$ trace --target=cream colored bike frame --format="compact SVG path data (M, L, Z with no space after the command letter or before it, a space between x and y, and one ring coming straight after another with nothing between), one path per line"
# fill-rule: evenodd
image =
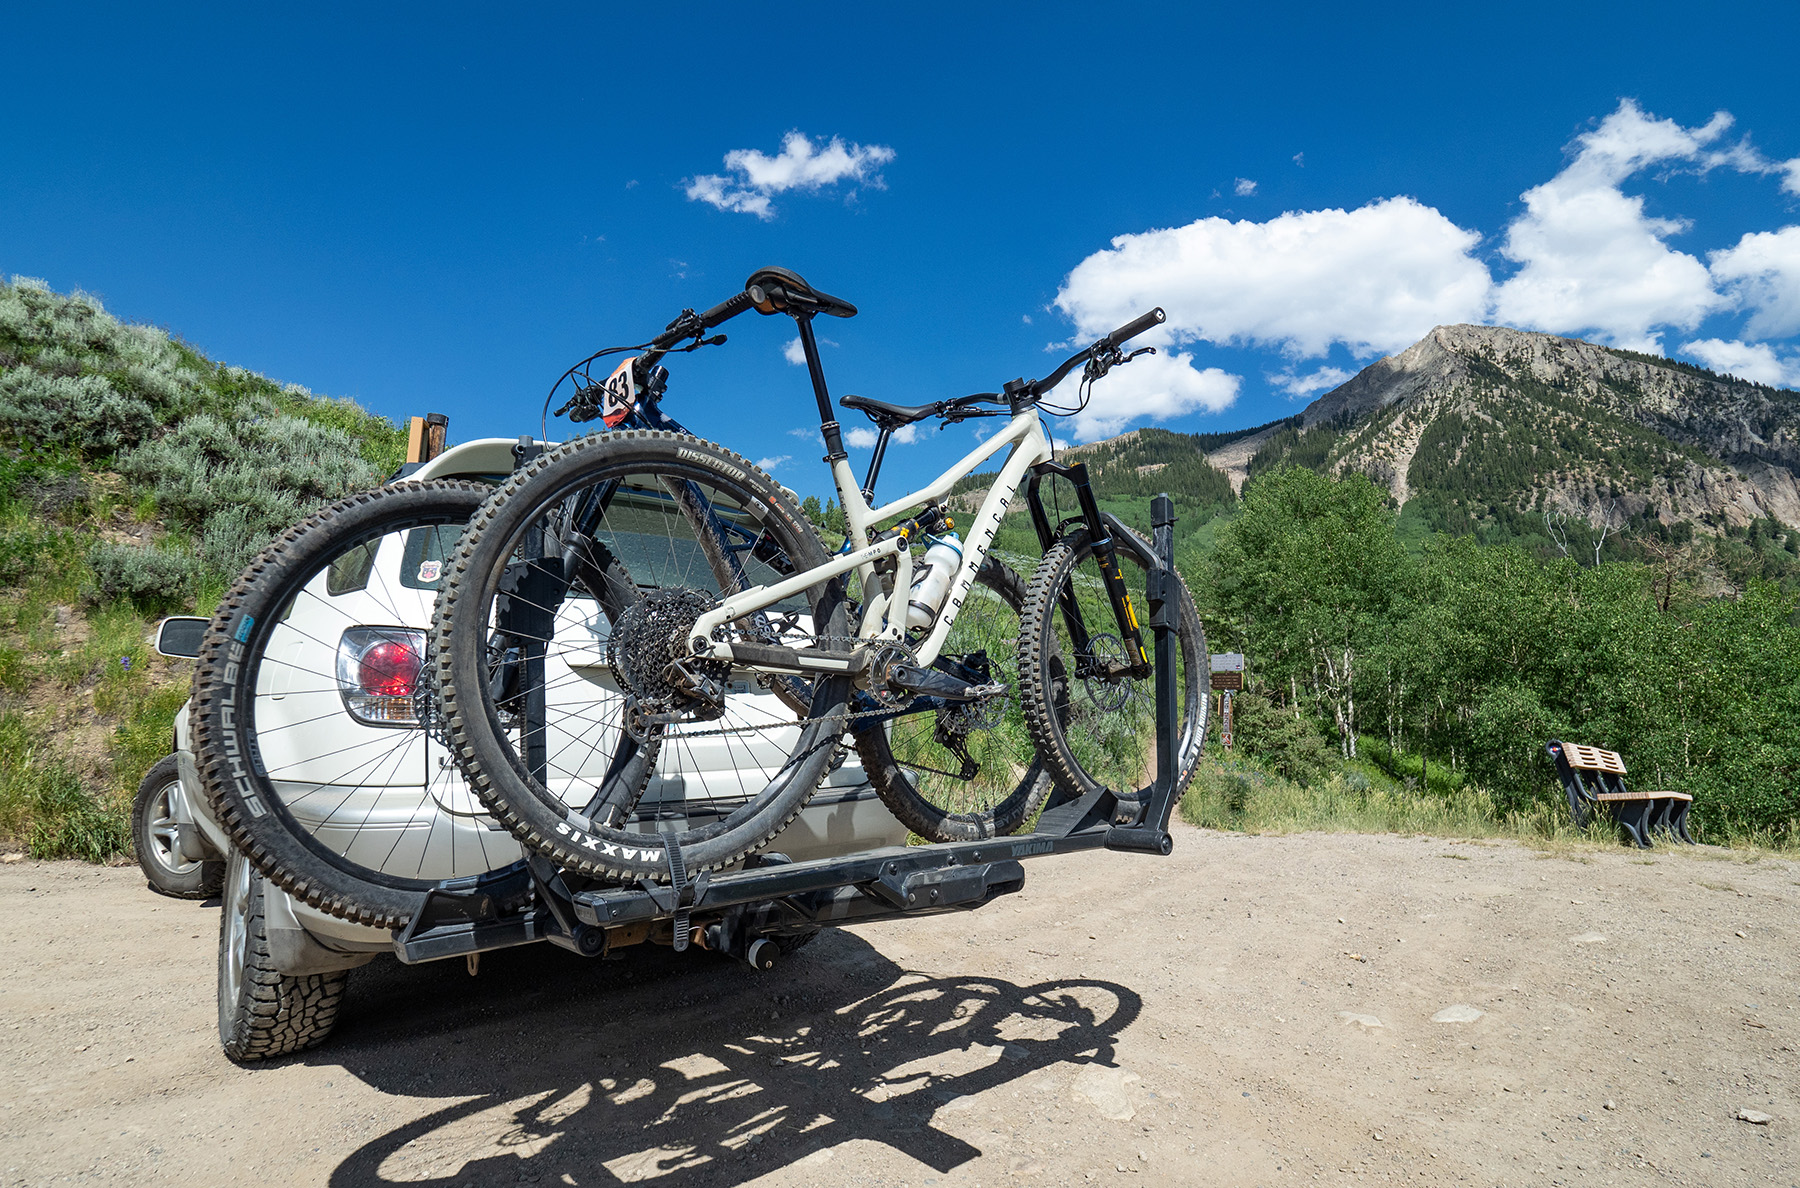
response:
M698 643L710 658L733 659L729 644L709 643L714 629L766 608L831 578L856 570L866 596L858 638L871 643L904 639L907 599L912 583L911 541L895 536L870 544L871 527L946 498L955 484L1007 445L1013 448L985 497L964 541L961 567L931 632L916 650L919 665L929 665L936 659L973 584L1002 519L1030 468L1052 457L1052 445L1034 408L1014 415L1008 424L928 485L896 502L870 508L845 457L832 462L832 472L849 528L849 551L819 566L772 584L753 587L732 595L697 620L690 635L690 650ZM894 556L896 569L886 581L876 573L875 562Z

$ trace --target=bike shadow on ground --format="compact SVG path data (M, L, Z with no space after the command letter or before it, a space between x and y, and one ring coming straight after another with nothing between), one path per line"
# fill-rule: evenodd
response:
M559 1183L579 1186L655 1180L668 1185L736 1185L856 1139L885 1143L942 1174L982 1154L980 1148L934 1124L934 1115L966 1098L1061 1062L1111 1064L1116 1037L1141 1013L1141 998L1127 987L1099 980L1064 979L1023 986L995 977L934 977L906 972L856 935L831 930L766 974L706 953L640 948L619 961L593 962L545 945L487 954L473 979L461 960L410 969L387 961L356 971L334 1039L301 1062L345 1070L386 1094L460 1099L366 1143L338 1165L330 1181L334 1188L395 1184Z

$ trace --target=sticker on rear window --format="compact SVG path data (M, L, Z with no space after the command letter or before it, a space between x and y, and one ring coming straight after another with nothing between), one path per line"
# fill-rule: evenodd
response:
M420 563L417 573L417 580L424 584L437 581L441 577L442 560L427 560Z

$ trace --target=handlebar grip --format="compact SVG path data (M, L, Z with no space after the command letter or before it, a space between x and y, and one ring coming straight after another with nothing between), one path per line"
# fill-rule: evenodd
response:
M711 328L751 308L752 300L747 290L740 292L700 314L699 318L703 328Z
M1119 328L1103 338L1102 342L1111 346L1118 346L1162 323L1166 320L1166 315L1162 307L1157 307Z

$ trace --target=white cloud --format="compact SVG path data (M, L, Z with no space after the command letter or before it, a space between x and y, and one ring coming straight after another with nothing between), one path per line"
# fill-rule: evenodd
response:
M780 152L772 157L754 149L734 149L723 157L727 173L699 175L688 180L685 193L690 200L703 201L722 210L747 213L766 220L775 217L771 196L792 190L815 192L847 180L878 188L882 187L879 168L895 159L895 151L888 146L848 144L836 136L818 145L797 129L786 134Z
M1740 304L1754 310L1745 327L1747 333L1758 338L1782 337L1800 333L1800 226L1790 226L1775 232L1746 233L1734 247L1709 254L1712 274Z
M1485 311L1490 282L1486 267L1471 254L1480 237L1409 197L1380 200L1351 212L1339 209L1285 213L1264 223L1208 218L1178 228L1123 235L1075 267L1058 293L1056 303L1084 335L1099 335L1160 304L1169 316L1161 338L1277 348L1295 358L1323 355L1336 342L1363 356L1401 349L1419 339L1435 325L1478 320Z
M1241 379L1216 368L1196 369L1192 356L1181 351L1142 356L1093 384L1089 406L1071 419L1076 440L1088 442L1114 435L1131 422L1144 417L1161 421L1193 412L1218 412L1231 405L1238 395ZM1071 407L1078 400L1079 370L1057 387L1045 403Z
M1033 320L1029 314L1022 314L1022 324L1027 325L1033 324Z
M1275 388L1283 392L1292 400L1334 388L1352 377L1352 372L1332 366L1325 366L1305 374L1299 374L1292 368L1280 373L1265 375L1265 379Z
M1404 349L1437 325L1464 322L1502 323L1657 351L1669 329L1693 333L1708 317L1735 309L1747 311L1743 340L1800 335L1800 226L1749 234L1703 261L1669 245L1689 224L1680 218L1654 216L1624 188L1633 178L1723 170L1783 177L1782 190L1800 195L1800 159L1773 161L1744 138L1728 139L1732 118L1723 111L1697 127L1657 118L1628 98L1570 145L1567 162L1554 177L1522 194L1524 210L1505 227L1497 248L1503 272L1496 278L1478 231L1459 227L1437 209L1408 196L1385 197L1353 210L1288 211L1265 222L1204 218L1183 226L1121 235L1068 272L1054 305L1075 324L1076 341L1089 341L1156 305L1166 308L1168 323L1141 340L1164 347L1198 343L1279 350L1290 364L1264 378L1293 399L1324 390L1349 377L1342 368L1298 366L1341 344L1358 359ZM1172 416L1196 407L1223 407L1235 396L1238 380L1177 354L1134 367L1096 387L1095 406L1076 423L1083 440L1123 427L1133 418ZM1733 340L1707 339L1694 343L1748 376L1790 376L1791 357Z
M816 426L792 428L787 431L789 435L812 443L821 448L825 447L821 430Z
M872 449L878 441L878 430L867 426L852 426L844 429L844 439L849 448ZM920 427L919 422L897 429L890 440L890 444L911 444L917 439Z
M1726 304L1705 265L1691 255L1668 248L1664 239L1687 229L1685 221L1648 216L1643 197L1624 194L1619 185L1641 170L1666 162L1686 162L1701 171L1723 164L1759 172L1767 162L1745 144L1711 150L1732 120L1721 112L1701 127L1685 129L1672 120L1653 118L1627 99L1592 131L1576 139L1574 159L1554 178L1522 195L1527 210L1508 227L1501 254L1523 267L1496 289L1494 314L1499 322L1525 328L1572 334L1591 333L1618 345L1659 351L1661 325L1689 329Z
M1234 184L1234 193L1238 196L1245 197L1254 195L1258 184L1255 180L1243 178L1236 178Z
M772 471L791 460L791 455L780 455L760 458L755 461L755 466L765 472Z
M1746 343L1736 340L1704 339L1685 343L1681 348L1683 352L1699 360L1711 369L1772 386L1800 387L1800 353L1790 353L1784 358L1778 356L1774 348L1765 343Z
M800 339L796 337L785 344L782 354L788 363L799 366L806 363L805 353Z

